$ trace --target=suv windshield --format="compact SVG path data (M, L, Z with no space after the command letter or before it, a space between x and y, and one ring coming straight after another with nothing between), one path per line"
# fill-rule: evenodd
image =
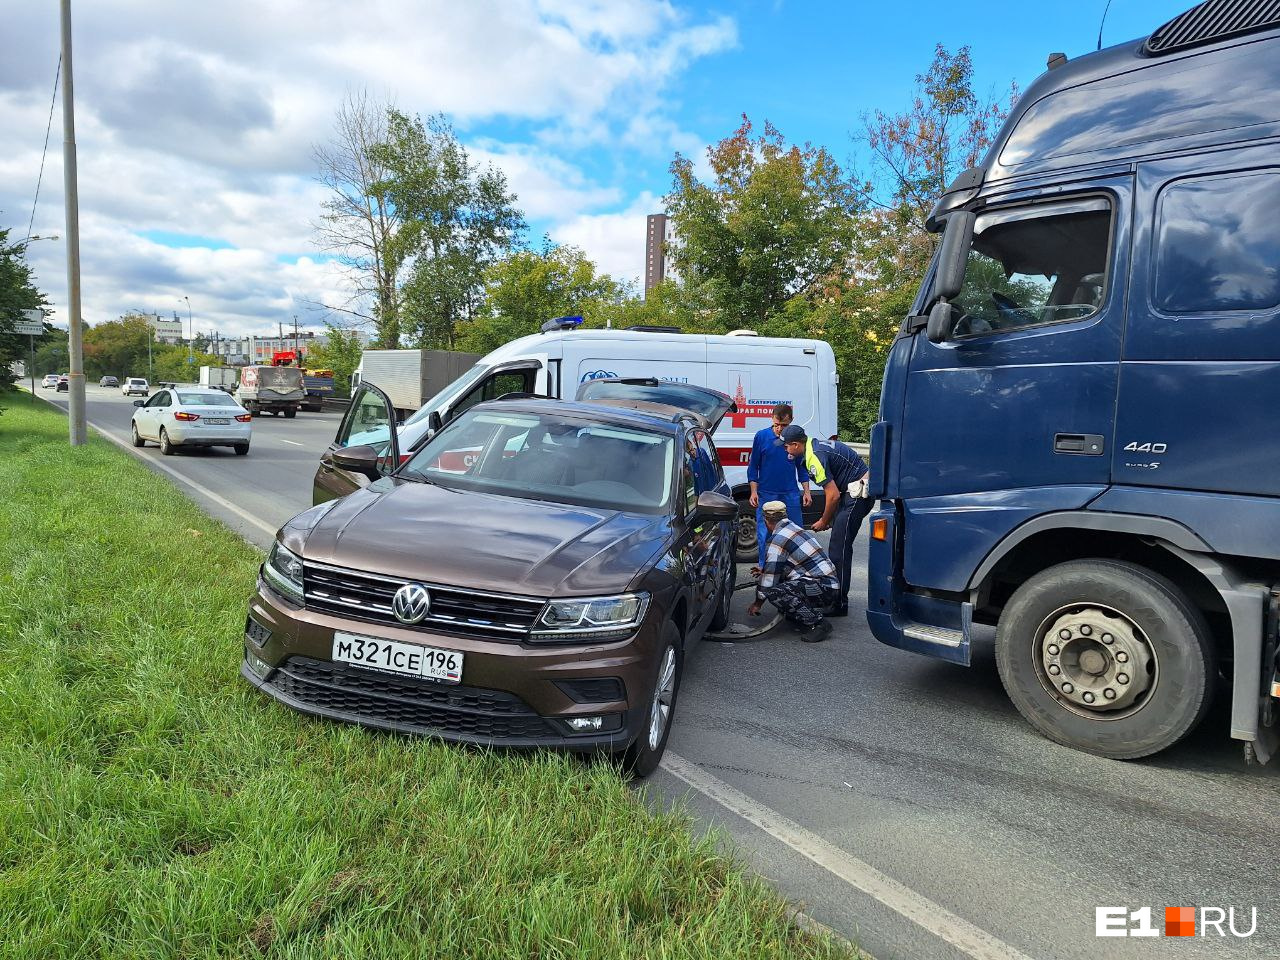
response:
M465 412L434 437L402 469L398 475L454 488L468 489L521 498L650 513L663 509L672 494L674 436L617 425L607 425L561 414L505 412L488 408Z

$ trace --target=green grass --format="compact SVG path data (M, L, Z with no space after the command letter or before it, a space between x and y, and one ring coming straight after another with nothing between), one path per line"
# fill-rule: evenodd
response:
M107 957L529 957L844 957L845 948L797 928L792 908L724 855L717 837L695 837L680 815L654 815L609 767L561 756L496 754L377 734L297 715L252 691L237 675L245 608L259 558L242 540L204 515L169 484L96 436L86 447L70 450L61 414L10 403L0 419L0 955L6 958Z

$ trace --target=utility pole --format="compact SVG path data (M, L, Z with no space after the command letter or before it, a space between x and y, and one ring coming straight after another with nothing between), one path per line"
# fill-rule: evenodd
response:
M193 341L194 335L193 328L191 304L188 296L184 295L182 299L186 302L188 313L188 338L189 352L188 363L191 364L194 362L193 348Z
M70 0L61 0L61 53L63 76L64 182L69 306L69 440L72 447L86 444L86 420L79 248L78 187L74 125L74 105L72 59L72 40Z
M293 316L294 330L295 362L300 368L302 365L302 360L299 345L298 320L296 315Z

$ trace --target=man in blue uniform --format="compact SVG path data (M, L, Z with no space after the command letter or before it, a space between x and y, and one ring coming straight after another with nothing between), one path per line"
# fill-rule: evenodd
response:
M789 454L804 465L815 482L824 488L825 502L823 515L811 528L814 532L831 528L830 555L835 564L839 581L838 594L829 611L829 616L848 616L848 592L850 588L853 544L862 521L873 505L872 501L865 497L867 468L863 460L851 447L837 440L814 440L807 437L804 430L797 425L789 425L782 431L781 438Z
M780 438L783 431L793 421L793 408L788 403L774 406L771 426L758 431L754 438L748 465L747 475L750 486L750 505L757 510L757 531L760 567L764 566L768 532L761 504L770 501L786 503L788 519L797 526L803 527L802 506L810 506L812 499L809 490L809 473L803 465L803 458L794 458L789 455Z

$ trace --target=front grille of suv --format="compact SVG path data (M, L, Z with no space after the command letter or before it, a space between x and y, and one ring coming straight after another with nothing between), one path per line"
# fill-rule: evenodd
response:
M504 692L435 682L380 673L339 663L294 657L286 661L270 679L270 686L300 703L346 715L351 719L391 724L403 730L426 733L442 733L495 741L528 740L560 736L552 727L517 696Z
M416 581L304 561L304 586L305 606L310 609L376 623L390 624L399 627L513 642L524 641L545 604L542 600L424 583L430 595L429 614L418 624L404 624L392 613L392 598L400 587Z

